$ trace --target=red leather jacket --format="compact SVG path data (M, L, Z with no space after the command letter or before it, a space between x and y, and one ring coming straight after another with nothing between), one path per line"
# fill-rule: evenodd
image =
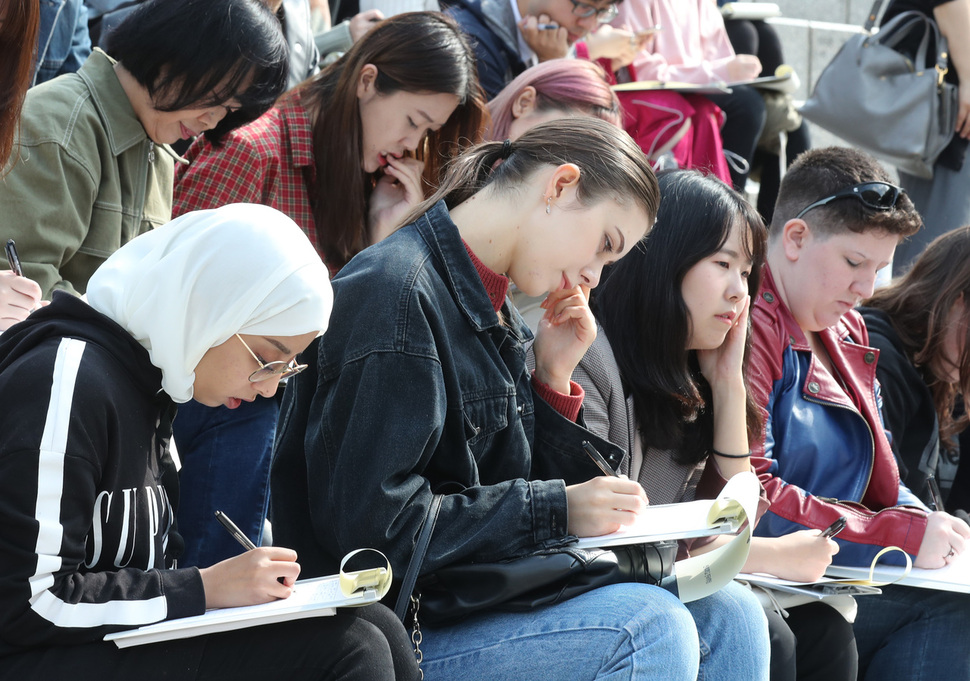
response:
M862 317L853 309L834 326L817 333L845 385L845 391L812 353L808 341L778 294L770 269L766 266L762 289L752 309L751 388L756 399L767 411L765 438L754 445L752 462L772 504L756 530L759 535L776 536L804 528L823 529L843 514L849 523L838 539L841 549L834 561L848 565L866 565L883 546L897 546L915 557L925 531L928 513L919 500L900 482L897 466L882 424L875 368L879 350L867 346L868 336Z

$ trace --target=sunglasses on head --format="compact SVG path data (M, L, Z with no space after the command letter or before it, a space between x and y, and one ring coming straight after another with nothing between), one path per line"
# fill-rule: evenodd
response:
M857 184L828 196L809 205L796 215L794 219L799 219L812 209L822 206L839 199L852 197L857 199L868 208L880 211L888 211L894 208L900 196L904 193L903 189L885 182L876 181Z

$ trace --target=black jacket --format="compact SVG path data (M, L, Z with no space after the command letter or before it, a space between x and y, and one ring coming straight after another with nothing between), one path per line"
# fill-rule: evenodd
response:
M900 477L904 484L925 503L932 504L926 481L929 472L939 477L940 450L938 421L932 396L918 368L912 364L887 314L880 309L861 307L860 311L868 328L870 345L880 350L877 366L877 377L880 383L883 402L882 411L885 427L891 434L891 445L898 464ZM952 471L946 480L940 479L941 488L948 490L952 480Z
M120 326L70 294L56 293L53 303L6 331L0 339L0 436L0 657L32 647L51 647L99 640L108 632L204 612L206 602L198 569L164 570L181 549L181 539L172 530L177 493L177 474L166 448L176 407L160 388L161 372L150 363L148 352Z

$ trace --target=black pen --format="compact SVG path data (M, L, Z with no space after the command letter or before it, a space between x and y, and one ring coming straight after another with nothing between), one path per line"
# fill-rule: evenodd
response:
M833 538L845 528L847 524L847 520L845 516L841 516L820 534L820 538Z
M933 474L929 474L927 477L927 483L934 506L936 511L945 511L944 506L940 490Z
M17 251L15 241L12 239L8 239L5 246L6 256L11 269L17 276L23 277L24 275L21 263Z
M243 533L227 515L218 510L214 513L218 520L230 533L247 551L255 549L256 545Z
M582 446L584 450L605 475L619 477L619 476L597 450L588 441L584 441Z

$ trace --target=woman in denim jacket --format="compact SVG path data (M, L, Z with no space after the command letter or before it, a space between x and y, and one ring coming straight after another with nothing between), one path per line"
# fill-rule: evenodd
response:
M445 495L422 567L424 575L456 562L500 560L567 544L576 536L596 536L630 522L646 501L637 482L602 475L581 448L586 439L615 463L621 452L584 428L581 416L582 391L569 377L596 334L585 293L598 282L602 266L623 256L642 237L656 214L659 190L645 158L625 132L597 119L567 119L537 126L515 141L486 143L461 158L433 198L417 208L410 223L384 241L358 254L334 279L335 305L330 333L302 357L310 366L285 394L272 476L274 531L281 542L298 550L304 575L328 573L347 549L370 545L386 553L399 576L407 566L434 493ZM722 614L726 645L705 649L701 660L694 620L677 598L657 587L628 582L598 589L559 604L522 613L484 612L453 625L423 628L423 668L427 679L489 679L696 678L699 660L706 678L766 678L767 638L758 604L737 598ZM536 370L530 377L525 364L531 333L505 298L510 279L528 296L550 292L535 342Z

